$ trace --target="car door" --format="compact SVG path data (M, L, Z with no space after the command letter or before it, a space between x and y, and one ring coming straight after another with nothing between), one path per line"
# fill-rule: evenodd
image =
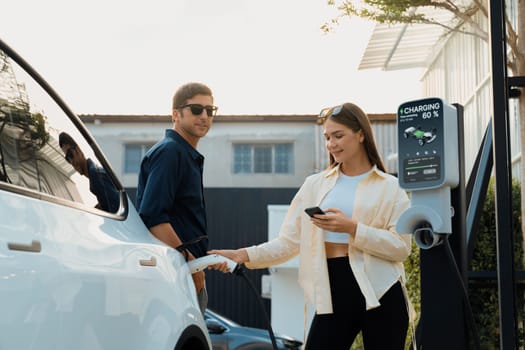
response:
M0 339L0 349L31 349L37 347L53 349L57 347L57 343L61 321L59 315L54 311L57 307L54 297L57 291L56 283L60 275L60 268L46 253L50 245L42 233L39 218L42 214L35 202L15 193L0 191L0 201L1 205L0 218L0 307L2 314L0 321L0 328L2 332Z
M199 310L191 276L181 254L161 244L151 236L133 207L129 206L121 186L90 135L64 103L38 76L36 72L22 68L18 63L23 61L0 41L0 275L0 335L0 349L174 349L183 332L190 329L198 341L195 349L208 349L209 339L205 335L205 325Z
M104 217L92 218L77 210L71 209L69 214L72 219L57 226L56 235L60 240L56 255L61 257L61 265L62 273L57 283L61 292L60 301L63 334L59 349L174 349L173 329L182 326L180 320L183 310L189 305L184 301L191 298L191 290L186 289L183 296L176 297L178 290L173 282L181 278L171 266L168 248L148 242L148 232L142 230L143 225L138 216L133 215L135 224L130 224L131 216L125 222ZM50 211L50 215L58 217L62 211ZM183 281L179 281L180 286L189 285ZM181 310L180 314L175 313L176 308Z
M61 268L49 253L55 243L50 242L46 234L52 224L38 201L42 188L39 176L39 156L46 157L42 146L46 143L45 133L40 133L43 120L29 111L29 100L20 91L24 89L17 77L9 58L5 52L0 49L0 277L0 310L2 310L0 348L9 349L56 348L59 337L61 321L60 316L55 310L56 281L60 278ZM60 173L55 178L60 180Z

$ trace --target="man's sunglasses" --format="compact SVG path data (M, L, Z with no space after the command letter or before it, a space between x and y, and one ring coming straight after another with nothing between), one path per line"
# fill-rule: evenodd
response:
M343 107L343 105L339 105L334 107L330 107L322 109L316 122L318 124L323 124L326 120L328 118L333 115L337 115L342 111Z
M73 151L76 147L70 147L67 151L64 157L67 162L71 164L74 156Z
M180 109L182 109L186 107L189 107L193 115L198 116L202 114L203 110L206 110L207 116L210 117L215 116L216 112L217 112L218 108L217 106L207 105L205 106L201 104L188 104L177 107Z

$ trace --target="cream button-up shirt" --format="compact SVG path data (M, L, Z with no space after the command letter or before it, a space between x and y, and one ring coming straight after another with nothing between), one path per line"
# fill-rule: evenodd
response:
M411 235L396 233L396 222L403 211L409 207L408 195L399 187L397 178L379 170L374 166L372 172L360 182L356 190L354 205L353 218L358 221L355 238L350 237L348 255L350 265L366 302L367 310L380 306L379 299L397 281L405 282L403 261L409 256L411 249ZM327 193L334 187L340 171L338 166L331 169L309 176L298 191L291 203L277 238L265 243L247 248L249 259L247 268L263 268L282 263L299 254L299 282L304 291L307 301L314 305L318 314L328 314L333 312L327 265L323 230L313 225L304 210L308 207L319 205Z

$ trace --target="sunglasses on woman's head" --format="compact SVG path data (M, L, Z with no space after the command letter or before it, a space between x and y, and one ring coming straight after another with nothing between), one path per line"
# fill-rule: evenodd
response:
M189 107L191 112L193 115L198 116L202 114L203 110L206 110L207 116L211 117L215 115L218 109L218 107L217 106L207 105L205 106L201 104L187 104L179 107L177 108L182 109L186 107Z
M337 115L342 111L343 107L343 105L339 105L334 107L330 107L322 109L317 120L317 124L323 124L326 120L329 117L333 115Z

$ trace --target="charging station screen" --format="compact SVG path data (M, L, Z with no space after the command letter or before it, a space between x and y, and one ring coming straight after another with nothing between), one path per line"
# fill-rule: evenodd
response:
M399 107L398 114L398 131L399 181L401 186L406 189L427 188L441 186L444 180L442 172L444 151L443 136L443 103L441 99L433 98L404 103Z

